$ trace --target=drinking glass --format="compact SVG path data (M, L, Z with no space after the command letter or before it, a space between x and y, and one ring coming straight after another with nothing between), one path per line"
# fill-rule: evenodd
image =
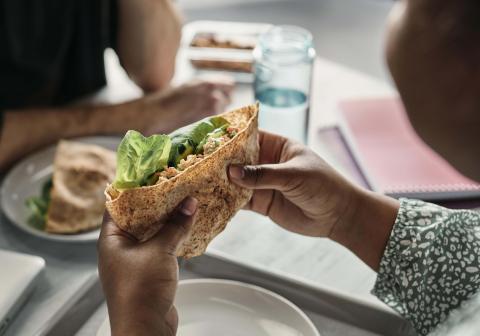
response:
M254 51L254 71L255 77L254 84L255 98L260 104L259 124L261 128L306 143L307 137L311 82L315 53L312 36L310 32L302 28L294 26L275 26L261 35Z

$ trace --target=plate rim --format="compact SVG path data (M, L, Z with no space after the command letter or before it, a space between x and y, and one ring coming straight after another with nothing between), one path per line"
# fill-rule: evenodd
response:
M10 212L6 208L5 203L6 193L6 185L16 171L20 167L26 164L34 157L39 156L44 153L56 149L60 140L59 139L56 143L45 146L31 153L14 164L2 178L0 189L0 208L2 216L13 226L26 233L42 239L64 243L89 243L97 241L100 233L101 228L99 227L93 230L78 233L69 235L65 235L49 233L45 231L41 231L31 227L26 223L19 223L20 221L12 217ZM103 135L95 135L90 136L60 139L63 140L81 142L98 145L104 147L97 141L115 142L121 142L121 136Z
M308 325L314 334L316 336L322 336L309 316L293 302L281 295L277 293L263 287L246 282L235 280L230 279L212 278L194 278L192 279L183 279L178 281L177 292L181 286L189 285L202 284L210 284L212 285L221 284L249 289L272 297L279 300L293 310L302 317L302 318ZM98 328L95 336L104 336L100 333L104 327L105 329L105 324L109 324L109 317L107 311L107 315ZM179 321L179 327L181 322L181 318Z
M316 336L321 336L321 335L315 325L305 312L294 303L290 300L283 296L273 291L257 285L246 282L235 280L230 279L210 278L195 278L193 279L184 279L179 281L178 287L183 286L199 284L224 285L239 287L252 290L272 297L280 301L296 312L305 321Z

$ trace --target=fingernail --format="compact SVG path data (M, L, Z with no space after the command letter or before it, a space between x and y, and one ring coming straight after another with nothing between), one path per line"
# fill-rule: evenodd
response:
M182 203L180 207L180 209L181 213L187 216L192 216L196 211L198 202L195 198L189 197L187 197Z
M243 167L239 166L230 166L229 169L229 173L231 178L236 179L243 179L245 174L244 171Z

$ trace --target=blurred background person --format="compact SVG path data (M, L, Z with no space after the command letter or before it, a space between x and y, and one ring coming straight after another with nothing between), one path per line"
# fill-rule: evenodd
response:
M474 0L450 1L427 0L419 1L405 0L397 3L390 16L386 52L387 60L391 74L407 110L411 122L420 136L436 151L443 156L462 173L474 179L480 180L480 164L477 153L480 140L479 128L480 124L480 3Z
M63 138L103 134L120 134L132 128L148 134L156 132L167 132L210 114L223 111L229 100L232 84L227 82L195 81L176 88L169 88L169 83L174 73L175 60L181 37L181 18L172 0L89 0L59 1L1 0L0 5L0 128L0 171L28 153ZM129 76L147 95L139 99L118 105L80 106L68 105L81 98L94 93L106 85L104 52L109 46L117 52L121 64Z

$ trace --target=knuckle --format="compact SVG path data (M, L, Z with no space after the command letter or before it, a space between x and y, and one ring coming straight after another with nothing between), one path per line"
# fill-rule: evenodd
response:
M302 180L294 177L299 175L287 174L283 180L282 187L285 192L296 190L300 187L301 183Z
M215 89L215 84L210 82L203 82L202 85L205 91L208 91L213 92Z
M179 235L183 237L186 236L189 232L190 223L190 219L186 219L186 220L181 221L178 226L178 231Z
M208 98L206 104L206 109L210 112L213 110L218 110L221 103L216 97L210 97L212 98Z
M218 95L213 95L212 94L211 99L214 104L218 104L218 103L222 102L222 98Z
M245 168L245 173L247 178L255 185L257 185L261 180L264 174L264 170L262 167L258 166L248 166L246 167Z
M178 248L177 244L170 242L169 242L164 245L163 246L164 252L168 254L174 256L176 255L177 248Z
M193 219L192 217L188 217L182 214L174 224L177 231L177 235L183 237L187 236L189 233L192 225Z
M216 104L218 98L212 93L210 93L210 94L206 96L206 103L210 106L212 106Z

